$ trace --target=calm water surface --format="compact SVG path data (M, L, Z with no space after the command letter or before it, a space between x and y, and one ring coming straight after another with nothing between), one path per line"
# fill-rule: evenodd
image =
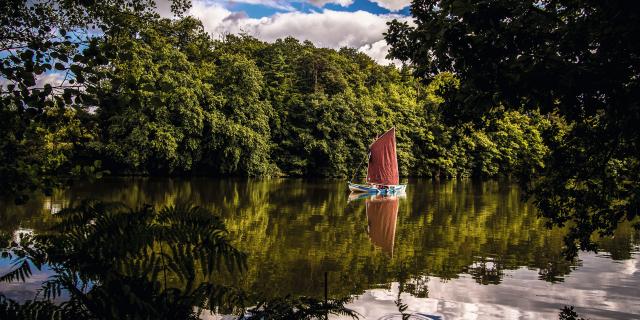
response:
M0 231L37 233L55 220L55 213L86 198L116 201L135 207L146 203L161 206L187 201L208 208L224 218L234 244L249 254L249 267L241 281L242 288L268 296L302 295L322 297L324 293L324 272L329 274L329 294L333 297L355 297L349 306L368 319L401 318L400 309L416 318L471 319L503 318L508 319L554 319L563 305L573 305L581 315L594 319L640 319L640 257L638 253L638 234L627 223L621 226L613 239L601 239L601 253L583 253L575 261L566 261L561 255L563 230L547 230L531 205L522 202L519 189L511 183L492 183L411 181L404 197L351 199L343 181L168 179L133 179L107 179L94 183L81 183L70 189L56 192L50 197L38 196L25 206L1 205L0 210ZM0 291L16 300L32 299L41 282L51 274L45 270L36 274L26 283L0 284ZM7 260L0 260L0 274L11 268Z

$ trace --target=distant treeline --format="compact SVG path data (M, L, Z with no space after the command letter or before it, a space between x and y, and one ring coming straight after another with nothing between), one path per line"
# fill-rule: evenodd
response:
M410 69L379 65L368 56L350 48L335 50L315 47L312 43L289 38L267 43L246 35L230 35L218 40L212 39L204 30L200 21L190 18L178 20L159 20L154 23L141 23L137 28L113 30L89 42L69 64L74 76L67 84L82 83L82 90L75 93L67 89L55 98L45 99L42 113L25 124L10 119L23 117L6 105L3 109L7 131L21 132L2 143L14 149L14 153L3 152L1 166L17 180L21 170L38 170L42 173L108 170L113 174L201 174L247 176L293 176L348 177L366 157L369 145L377 135L393 126L397 128L400 171L402 175L447 178L472 176L491 177L511 174L526 177L542 166L548 147L562 130L555 118L530 112L504 111L496 104L496 112L461 125L448 125L456 111L444 108L443 92L454 93L461 83L452 74L442 73L427 85L414 78ZM359 174L363 175L366 165L361 165Z

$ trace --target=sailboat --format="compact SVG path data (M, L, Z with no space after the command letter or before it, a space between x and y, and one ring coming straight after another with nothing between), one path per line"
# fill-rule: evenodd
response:
M349 189L353 192L381 194L395 194L404 192L407 186L399 184L399 175L397 158L395 132L395 128L391 128L372 143L369 148L370 152L368 161L367 184L357 184L348 182Z

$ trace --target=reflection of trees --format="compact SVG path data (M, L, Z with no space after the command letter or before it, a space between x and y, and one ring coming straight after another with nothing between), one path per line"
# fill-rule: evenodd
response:
M465 272L471 275L472 277L477 283L485 285L490 284L499 284L503 276L503 268L500 264L493 261L486 261L484 258L479 261L474 262L471 266L465 268Z
M408 293L419 298L428 298L428 277L419 277L409 278L412 276L404 263L399 263L395 275L395 279L398 283L398 293L394 302L403 320L411 317L411 313L406 312L409 307L402 299L402 293Z
M39 194L32 197L32 200L25 204L15 205L12 199L5 199L5 201L0 201L0 231L11 232L21 226L27 225L31 228L38 229L43 229L47 226L56 221L56 216L51 212L57 212L63 207L68 204L67 193L59 191L54 191L51 196L46 196Z
M151 179L107 180L98 185L82 185L65 193L70 200L94 196L135 206L151 202L157 207L175 204L178 199L198 204L222 216L233 240L242 251L249 253L247 270L239 285L250 292L264 292L267 298L290 294L322 297L324 271L330 271L330 294L337 296L356 294L368 288L369 284L383 284L394 281L399 261L403 261L411 278L435 276L445 279L455 278L461 273L470 273L479 283L490 284L500 283L505 271L523 266L538 270L541 280L560 281L578 261L566 261L561 254L563 230L547 230L532 206L521 201L519 190L507 183L489 182L476 184L464 181L436 184L418 181L410 184L407 199L400 199L392 258L373 245L367 234L367 219L364 200L347 205L347 193L342 182L307 182L299 180L227 180L193 179L189 180ZM639 239L628 227L613 241L603 241L603 248L620 258L630 251L630 242Z
M613 237L608 237L600 239L599 244L601 249L609 253L614 260L622 260L631 258L631 252L638 251L638 246L640 238L640 229L635 229L631 222L625 221L620 223L616 231L614 232Z
M33 267L39 269L46 265L54 272L53 276L43 283L43 301L30 301L21 305L0 295L0 318L12 319L18 317L25 319L197 319L202 309L243 313L246 302L258 303L257 307L248 310L249 318L273 315L276 319L281 315L308 315L343 314L356 316L344 307L345 300L330 300L325 302L308 297L294 298L289 297L265 300L244 292L235 285L240 271L246 270L246 256L228 242L228 233L221 219L206 209L184 205L166 206L159 211L148 205L132 211L121 204L95 201L83 201L78 206L61 211L50 233L23 236L18 242L10 240L5 233L0 233L0 252L3 258L11 259L15 268L6 274L0 276L0 281L10 282L23 281L31 276ZM59 305L50 303L64 291L70 297Z
M562 230L547 230L534 209L529 205L521 201L519 190L507 184L492 182L477 184L469 182L451 182L446 184L434 185L428 184L415 187L424 190L425 196L419 201L414 200L407 204L413 212L406 220L399 222L398 246L427 248L427 263L423 263L420 256L408 257L415 260L417 264L422 264L422 272L447 279L456 277L461 272L469 272L479 284L500 284L504 270L527 266L533 268L545 268L549 263L566 264L567 268L552 270L562 275L570 272L569 265L561 256ZM401 216L404 209L400 208ZM416 215L416 211L423 213Z

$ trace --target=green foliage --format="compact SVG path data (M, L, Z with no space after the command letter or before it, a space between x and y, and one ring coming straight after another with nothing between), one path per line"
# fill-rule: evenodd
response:
M97 114L101 128L102 142L96 148L111 161L134 172L171 172L176 169L187 171L200 159L200 144L204 131L206 115L201 105L205 101L210 103L216 99L211 93L212 89L195 75L201 73L195 64L188 61L188 56L177 48L170 38L151 28L141 30L139 39L131 39L125 35L117 34L107 39L99 50L104 51L120 48L112 60L113 70L106 75L106 80L94 89L99 98ZM202 70L205 74L210 71Z
M10 182L2 185L2 193L14 195L25 189L48 189L64 178L84 174L102 176L101 166L116 174L179 174L200 173L235 176L295 176L348 177L368 153L368 147L375 136L393 126L397 127L400 173L405 176L425 176L439 178L474 176L491 177L514 174L525 176L541 167L540 159L546 151L541 138L546 127L536 114L497 114L461 129L450 127L451 109L445 106L449 93L460 91L460 80L445 72L427 87L408 74L410 70L378 65L366 55L349 48L337 50L317 48L309 42L302 43L292 38L281 39L269 44L246 35L230 35L221 40L212 40L198 20L190 17L172 20L159 18L134 0L133 11L118 11L123 2L90 16L102 22L100 35L94 33L73 50L73 64L52 50L47 51L53 60L48 62L65 70L80 88L74 91L44 90L40 102L48 107L35 107L37 117L27 118L19 109L27 100L4 94L4 136L0 144L4 160L0 173ZM78 23L65 34L69 36L86 33L89 23ZM81 17L101 8L90 5L80 10Z
M442 73L427 88L406 74L406 69L379 66L364 54L346 48L339 51L315 48L309 43L301 43L291 38L279 40L272 44L263 43L247 36L231 36L215 45L217 50L246 55L255 61L265 79L264 93L269 99L274 113L269 121L273 146L271 159L281 172L287 175L338 177L348 176L367 154L368 145L376 135L392 126L398 128L398 151L401 173L407 176L455 177L475 175L489 177L514 173L520 175L541 167L541 159L547 152L542 135L546 124L537 114L523 115L515 112L504 116L497 115L465 131L457 131L446 125L447 109L442 107L446 92L458 90L459 80L451 74Z
M211 115L210 131L206 133L205 143L206 160L207 164L219 173L225 174L268 175L270 168L270 136L269 119L272 114L270 103L261 97L263 86L263 77L254 62L242 55L222 54L216 61L217 68L216 73L212 80L212 88L221 94L220 101Z
M109 63L104 59L90 59L95 54L90 50L102 33L128 28L133 19L157 19L158 15L154 11L155 2L151 0L72 1L68 0L40 1L8 0L0 4L0 89L0 176L3 182L0 187L0 194L14 196L17 202L25 202L30 191L39 189L48 192L73 174L72 168L80 165L82 171L97 172L95 159L87 159L86 143L96 138L96 133L86 113L91 107L94 96L86 86L101 79L90 71L99 65ZM188 8L190 1L175 0L172 6L174 12L179 15Z
M411 64L413 73L427 81L434 80L443 72L453 72L460 80L459 89L444 93L443 104L447 110L447 122L458 125L472 121L478 123L496 113L502 114L508 110L521 113L540 112L550 120L547 134L542 134L550 148L550 155L544 158L544 170L535 170L539 174L525 180L543 216L554 226L573 225L572 231L566 239L567 253L573 255L580 249L597 250L591 239L593 234L611 235L620 221L634 221L640 209L640 133L637 124L640 120L640 84L637 78L639 44L629 40L640 31L636 4L628 1L584 1L562 0L536 1L513 1L503 0L484 2L457 0L414 0L412 4L415 25L393 21L385 37L392 48L389 55ZM502 157L508 166L509 159L495 153L490 142L482 142L483 158ZM539 158L531 154L519 154L533 164L539 164ZM518 139L499 137L502 143L519 144ZM491 173L496 167L482 163L483 172Z
M526 180L544 167L544 158L548 153L547 142L544 136L552 124L536 112L525 114L515 111L500 112L495 111L476 121L461 123L456 126L449 126L452 117L450 107L444 98L459 91L460 80L451 73L446 72L437 75L425 88L423 115L419 117L412 129L408 128L413 141L413 153L415 160L414 175L451 178L472 176L479 177L491 177L513 175L521 179Z

